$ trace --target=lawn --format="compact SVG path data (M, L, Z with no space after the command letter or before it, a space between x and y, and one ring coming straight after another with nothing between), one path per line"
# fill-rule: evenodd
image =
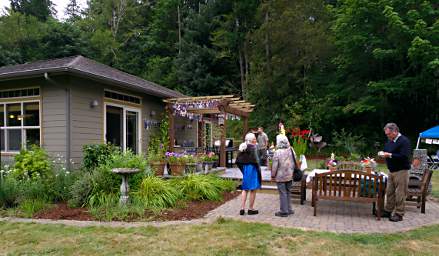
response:
M126 228L92 227L74 227L58 225L31 224L0 222L0 236L3 240L0 244L0 254L13 255L21 254L44 255L140 255L277 255L420 255L435 255L439 249L439 225L428 227L404 233L381 235L382 234L370 235L360 234L356 235L315 232L275 227L265 224L247 223L236 221L219 219L216 223L201 225L181 225L169 227Z

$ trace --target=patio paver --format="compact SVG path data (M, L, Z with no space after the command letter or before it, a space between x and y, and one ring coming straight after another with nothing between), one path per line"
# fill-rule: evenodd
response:
M414 205L410 205L406 204L406 213L402 222L390 222L387 218L383 218L378 222L372 214L372 205L352 202L327 201L323 200L318 203L317 216L313 217L313 208L308 200L304 205L300 205L297 200L293 200L293 207L295 214L285 218L275 217L274 213L279 210L279 201L278 194L258 193L256 199L255 208L259 210L259 215L239 215L240 203L241 198L238 197L228 202L216 209L208 213L204 218L215 218L222 217L251 222L260 222L282 227L299 228L307 230L324 231L343 233L391 233L410 230L423 226L435 224L439 224L439 204L429 200L426 205L426 214L421 214L419 209ZM311 198L311 191L307 190L307 198Z

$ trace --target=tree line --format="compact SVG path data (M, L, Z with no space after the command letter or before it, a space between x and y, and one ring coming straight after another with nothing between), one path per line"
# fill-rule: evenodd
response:
M0 19L0 66L80 54L111 66L189 95L236 94L257 105L251 118L251 125L267 127L268 132L274 134L279 120L284 121L287 127L311 128L329 139L334 131L346 130L366 138L369 145L383 140L382 128L385 123L391 121L398 123L403 131L414 139L419 131L439 123L439 7L436 1L414 0L240 0L90 0L85 8L79 8L76 0L71 0L66 9L66 19L61 21L54 18L53 3L49 0L10 0L10 6Z

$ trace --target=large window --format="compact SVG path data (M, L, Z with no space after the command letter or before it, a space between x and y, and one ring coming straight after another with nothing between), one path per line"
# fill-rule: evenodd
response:
M22 101L20 102L14 102L0 103L0 130L1 152L17 152L23 148L28 148L32 145L36 145L40 146L40 101Z

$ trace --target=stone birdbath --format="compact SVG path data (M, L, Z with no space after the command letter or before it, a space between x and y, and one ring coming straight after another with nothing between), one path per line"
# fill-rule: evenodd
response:
M129 193L129 188L128 179L129 175L134 174L140 172L140 170L139 169L131 168L115 168L111 170L113 171L111 172L118 174L122 176L122 183L120 187L121 193L120 199L119 202L121 205L125 205L127 204L129 200L129 196L128 191Z

